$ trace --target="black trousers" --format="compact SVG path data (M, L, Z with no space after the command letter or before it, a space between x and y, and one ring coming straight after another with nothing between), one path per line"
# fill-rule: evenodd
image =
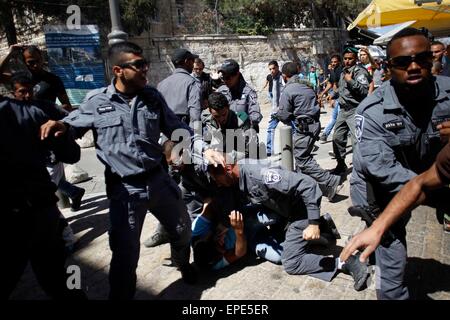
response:
M56 205L44 208L35 208L27 207L16 209L10 209L0 208L2 225L0 236L0 245L3 258L0 269L2 277L1 294L1 300L8 299L21 277L29 261L39 283L47 295L54 299L85 299L84 293L79 290L69 290L67 286L67 276L65 265L64 243L61 236L60 213Z

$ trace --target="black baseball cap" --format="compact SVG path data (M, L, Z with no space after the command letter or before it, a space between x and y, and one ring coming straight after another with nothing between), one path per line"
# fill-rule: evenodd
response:
M186 60L195 59L199 57L198 55L192 54L189 50L181 48L176 48L178 49L175 49L172 55L171 59L174 64Z
M226 59L218 69L219 74L221 72L224 74L235 74L239 72L239 65L235 60L231 59Z

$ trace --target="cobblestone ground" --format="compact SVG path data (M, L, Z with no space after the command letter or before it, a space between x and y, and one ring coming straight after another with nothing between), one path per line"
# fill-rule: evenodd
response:
M373 282L368 289L357 293L353 288L353 281L349 275L339 274L330 284L308 276L295 276L286 274L281 267L252 257L247 257L235 265L220 272L203 274L196 285L187 285L181 279L180 274L175 268L166 266L170 253L168 244L155 248L141 247L141 255L137 271L138 278L136 300L172 299L207 300L213 299L272 300L372 300L376 298ZM107 205L101 168L92 149L83 149L81 167L89 172L93 179L80 185L88 190L80 211L73 213L67 209L63 210L78 240L77 251L69 258L68 265L80 265L82 276L82 286L90 299L106 299L109 291L108 275L111 253L108 243L108 224ZM425 207L421 207L413 212L408 228L408 265L407 278L413 298L446 300L450 299L450 235L444 233L435 216L435 210ZM322 205L322 213L330 212L342 236L335 246L326 252L328 254L339 253L349 236L362 229L363 225L358 218L350 217L346 210L351 204L349 197L349 186L347 181L337 200L332 203L323 198ZM37 283L29 266L12 296L12 299L47 299ZM330 169L336 164L326 153L331 150L331 143L318 144L317 159L324 168ZM156 225L156 219L149 213L143 228L142 241L151 235ZM326 125L331 112L322 115L322 125ZM269 105L263 105L265 119L268 119ZM262 139L265 140L266 127L261 126ZM346 161L351 166L351 156Z

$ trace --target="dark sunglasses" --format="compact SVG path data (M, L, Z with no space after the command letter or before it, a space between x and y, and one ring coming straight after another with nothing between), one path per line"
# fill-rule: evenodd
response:
M146 59L140 59L133 61L124 63L119 65L119 67L124 68L130 68L140 70L142 70L148 67L148 63Z
M225 81L227 81L234 77L236 75L234 74L222 74L221 79Z
M26 63L28 65L38 65L39 63L39 61L37 60L27 60Z
M415 62L422 67L426 66L430 64L433 58L433 53L430 51L426 51L410 56L400 56L392 58L389 61L391 66L395 68L402 69L407 69L413 61L414 62Z

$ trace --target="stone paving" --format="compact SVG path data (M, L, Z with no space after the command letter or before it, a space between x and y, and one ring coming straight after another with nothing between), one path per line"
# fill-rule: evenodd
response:
M295 276L286 274L281 267L249 256L236 264L216 273L202 274L197 285L187 285L181 279L180 274L175 268L166 266L170 255L169 244L149 249L141 245L141 255L137 271L138 278L136 300L172 300L177 299L200 300L312 300L376 300L373 281L368 289L357 293L353 288L353 282L350 276L341 273L329 283L307 276ZM82 276L82 286L90 299L107 300L109 288L108 273L111 254L108 243L108 204L104 190L103 167L95 157L95 150L91 149L82 149L82 159L79 166L90 173L92 180L80 184L87 192L80 211L74 213L67 209L62 210L71 225L78 240L77 250L68 261L68 265L80 265ZM407 277L412 298L450 300L450 234L443 234L442 225L438 224L433 208L421 207L413 212L408 228L408 251L409 257ZM359 219L351 217L346 210L351 204L349 196L349 186L347 181L333 204L323 197L321 211L331 213L342 236L335 246L325 254L338 254L350 235L362 229L363 225ZM11 298L15 300L47 299L37 283L29 267ZM316 151L318 161L324 168L330 169L336 164L326 153L331 150L331 143L317 144L320 149ZM156 225L156 219L149 213L142 231L142 241L151 235ZM326 125L331 114L329 109L326 114L322 114L322 126ZM265 119L268 119L269 106L266 102L263 106ZM261 125L262 139L265 140L267 123ZM351 166L351 155L346 161Z

